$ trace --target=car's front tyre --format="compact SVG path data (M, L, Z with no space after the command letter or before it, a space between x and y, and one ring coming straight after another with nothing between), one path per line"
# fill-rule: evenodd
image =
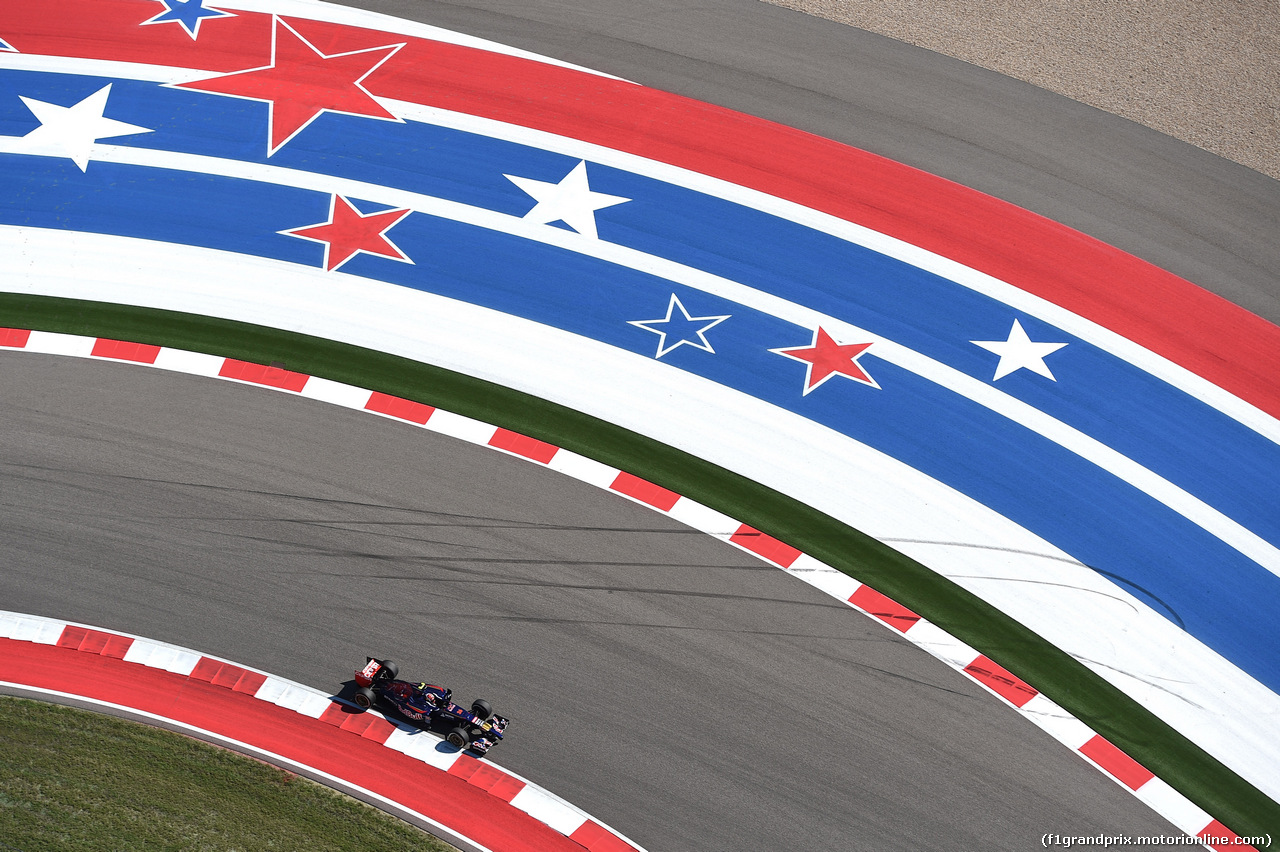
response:
M469 732L463 727L459 726L452 729L448 732L445 738L448 743L459 749L465 749L471 744L471 738Z

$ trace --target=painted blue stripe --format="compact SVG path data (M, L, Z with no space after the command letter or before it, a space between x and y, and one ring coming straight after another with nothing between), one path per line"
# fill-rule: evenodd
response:
M661 316L673 291L695 315L732 315L713 334L717 355L683 346L662 358L672 369L684 369L795 412L880 449L989 506L1120 583L1273 689L1280 689L1280 662L1259 651L1279 642L1280 580L1152 499L1052 443L921 378L868 355L862 360L884 389L879 391L837 378L805 398L799 395L804 366L766 351L771 347L808 344L810 331L702 292L564 250L416 213L395 227L390 236L417 262L413 265L360 255L343 267L344 272L433 292L527 318L651 357L656 350L656 336L627 322ZM0 158L0 222L108 233L203 246L318 266L324 248L274 231L323 221L328 215L328 195L243 181L95 162L84 175L67 160L11 156ZM1213 565L1212 594L1196 580ZM857 488L859 483L832 483L833 488ZM1270 489L1253 496L1265 501Z
M1020 315L1004 304L893 259L799 225L716 198L603 166L589 166L593 189L634 199L598 213L601 238L755 287L883 335L983 381L991 381L998 358L969 341L1005 339L1016 316L1034 339L1070 344L1049 358L1057 383L1021 370L995 383L999 389L1092 436L1201 499L1272 543L1280 547L1280 515L1266 498L1280 474L1280 447L1229 417L1108 354L1042 322ZM127 139L130 145L217 156L335 175L409 190L517 216L530 210L533 201L503 176L503 172L552 181L562 178L577 161L552 152L438 127L326 115L268 160L266 156L267 106L261 103L123 80L115 82L108 115L157 131ZM104 79L7 71L0 75L0 134L21 136L37 124L15 95L71 104L102 87ZM293 261L297 247L277 249Z

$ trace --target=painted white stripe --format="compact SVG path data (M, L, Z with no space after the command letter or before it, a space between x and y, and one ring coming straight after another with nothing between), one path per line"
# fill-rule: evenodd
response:
M385 742L386 746L444 771L448 771L460 757L462 753L451 747L444 749L439 748L444 741L421 731L408 731L397 727Z
M311 377L306 384L301 392L302 396L343 407L355 409L363 409L370 399L370 391L343 383L317 377Z
M541 821L562 834L569 836L587 821L587 815L559 799L534 786L525 786L511 799L511 805Z
M225 176L345 195L405 208L558 247L673 281L758 310L805 328L825 327L838 341L874 341L876 356L953 392L1053 442L1141 491L1280 577L1280 549L1215 508L1101 442L990 385L913 350L847 322L715 275L638 251L500 213L401 190L268 165L219 158L99 144L93 158L109 162ZM23 138L0 137L0 153L24 154L27 144Z
M427 24L403 20L363 10L304 0L232 0L228 3L219 3L213 8L250 11L338 23L389 32L388 44L396 43L395 34L426 39L519 58L564 68L589 75L625 82L629 80L553 58ZM209 78L221 72L197 68L184 68L115 61L4 52L0 52L0 68L95 76L104 76L167 83L185 82ZM192 52L193 60L200 54ZM217 26L208 22L203 26Z
M838 600L846 602L863 584L843 573L823 565L824 570L812 570L796 574L799 579Z
M1191 836L1198 836L1213 820L1212 816L1183 796L1160 778L1156 777L1150 780L1135 793L1137 797L1157 812L1161 814L1174 825Z
M933 623L922 619L910 629L910 639L932 655L955 668L962 670L980 655L976 650L947 633Z
M256 691L254 697L312 718L319 718L332 703L328 695L305 686L269 676Z
M166 348L161 350L153 366L157 368L200 376L209 377L217 377L225 361L223 357Z
M1077 751L1095 736L1095 732L1084 723L1080 721L1042 694L1038 694L1021 708L1021 712L1029 718L1042 729L1073 751Z
M89 357L95 342L90 338L47 332L33 331L30 335L25 351L48 354L53 354L77 357Z
M594 460L561 448L547 465L551 469L588 484L601 488L608 489L618 476L618 470Z
M388 98L376 98L386 109L403 118L539 148L617 168L730 201L805 226L907 263L980 293L1059 328L1170 384L1276 443L1280 443L1280 421L1194 373L1142 347L1115 332L1001 280L895 238L802 205L683 168L598 145L522 126ZM127 78L166 83L191 80L190 71L154 66L0 53L0 68L7 68ZM351 193L373 201L373 195Z
M139 639L135 639L123 659L127 662L132 662L186 676L190 675L201 659L201 655L175 646Z
M221 317L302 332L407 357L522 390L606 419L782 491L897 548L1006 612L1148 706L1155 713L1269 795L1280 796L1280 698L1132 596L1037 537L963 495L878 452L787 412L646 358L504 314L408 289L244 256L89 234L0 228L0 256L15 259L6 286L17 291L126 303ZM470 423L467 439L485 444L493 427L438 411L431 423ZM734 533L737 523L715 531L723 516L703 515L709 532ZM731 434L707 428L707 423L738 423ZM832 489L831 482L858 482L857 489ZM681 500L673 517L689 511Z
M13 613L0 613L0 637L39 644L56 645L67 625L63 622L29 617Z
M426 427L435 432L474 444L487 445L496 430L494 426L460 415L449 412L436 410L432 415Z
M317 0L228 0L224 2L209 3L211 7L231 11L240 10L326 21L416 37L512 56L566 68L588 74L617 80L622 79L604 73L538 54L427 24L394 17L371 11L335 5Z

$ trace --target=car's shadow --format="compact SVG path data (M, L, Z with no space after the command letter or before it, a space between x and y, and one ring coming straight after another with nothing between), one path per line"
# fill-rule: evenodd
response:
M436 751L451 753L462 751L477 758L482 756L469 748L462 750L442 739L456 724L446 720L437 718L425 721L412 720L402 714L391 703L379 698L372 708L398 728L408 733L428 732L441 738L435 747ZM338 701L344 713L357 715L367 712L356 705L352 698L359 685L353 680L349 680L342 683L340 690L332 697Z

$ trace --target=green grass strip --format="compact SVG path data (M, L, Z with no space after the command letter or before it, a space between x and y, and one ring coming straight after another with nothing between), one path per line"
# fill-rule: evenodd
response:
M1241 836L1275 833L1280 825L1280 803L1273 801L1133 700L1063 652L981 599L886 545L790 497L700 459L607 422L521 392L400 357L296 333L194 315L102 303L0 293L0 326L34 329L162 345L267 364L404 397L529 435L640 476L758 528L897 600L1017 675L1094 729Z
M172 732L97 713L24 699L0 698L0 851L101 852L108 850L328 850L356 852L395 849L457 852L456 848L381 811L294 774Z

